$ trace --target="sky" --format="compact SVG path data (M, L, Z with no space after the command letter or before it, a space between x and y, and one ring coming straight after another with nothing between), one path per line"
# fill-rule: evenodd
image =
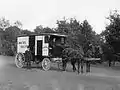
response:
M108 16L110 11L113 10L117 9L118 11L120 8L120 0L0 0L0 18L3 17L7 18L6 19L11 21L11 23L13 23L17 20L21 21L23 25L22 29L27 29L32 31L39 25L43 25L43 27L49 26L47 27L53 28L57 26L56 22L59 20L63 19L63 17L70 18L71 18L75 17L78 21L82 22L83 20L87 19L89 23L93 28L93 30L99 33L103 30L105 30L105 27L108 22L105 17L107 17Z

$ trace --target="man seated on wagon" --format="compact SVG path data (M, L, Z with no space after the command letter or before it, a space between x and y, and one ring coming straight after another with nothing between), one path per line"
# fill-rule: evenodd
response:
M51 53L53 57L57 57L61 56L63 48L63 46L61 42L61 38L52 38L54 39L50 40L50 53Z
M55 56L60 57L61 57L63 49L64 49L64 44L62 44L61 39L61 38L56 38L55 44L54 51L53 51Z

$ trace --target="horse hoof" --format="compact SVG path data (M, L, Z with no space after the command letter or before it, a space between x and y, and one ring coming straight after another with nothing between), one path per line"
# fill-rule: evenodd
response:
M75 72L75 70L72 71Z

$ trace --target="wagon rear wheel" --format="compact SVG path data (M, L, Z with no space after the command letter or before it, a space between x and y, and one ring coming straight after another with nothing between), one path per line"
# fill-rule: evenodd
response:
M43 70L47 71L48 70L49 70L51 66L51 62L49 58L44 58L42 62L42 66Z
M24 63L25 59L24 54L20 53L18 53L15 58L15 63L18 68L23 68L24 67Z

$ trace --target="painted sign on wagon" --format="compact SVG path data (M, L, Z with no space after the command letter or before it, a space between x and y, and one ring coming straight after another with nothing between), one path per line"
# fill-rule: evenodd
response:
M20 53L25 53L26 50L28 45L29 45L29 37L25 36L27 37L18 37L17 42L18 43L17 46L17 53L22 52Z

